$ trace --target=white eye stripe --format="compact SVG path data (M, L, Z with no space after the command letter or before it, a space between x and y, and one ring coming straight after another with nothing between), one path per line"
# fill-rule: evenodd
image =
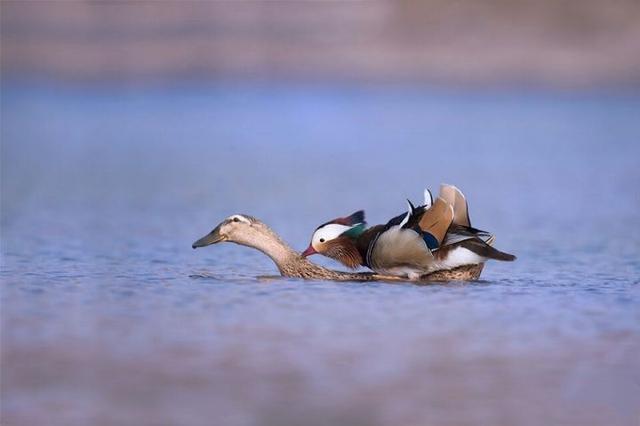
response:
M241 215L237 214L229 217L227 220L232 221L237 221L245 223L250 224L250 221L245 217Z
M317 230L315 232L312 239L312 245L320 243L320 239L324 239L324 242L334 239L341 235L343 233L352 228L351 226L347 226L338 224L328 224Z

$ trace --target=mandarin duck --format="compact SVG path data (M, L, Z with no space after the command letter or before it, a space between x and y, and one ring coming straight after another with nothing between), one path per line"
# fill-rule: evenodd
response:
M367 267L380 274L417 279L425 275L438 271L445 271L468 265L482 264L489 259L505 261L514 261L516 256L498 250L492 247L495 237L489 233L472 227L469 217L467 201L461 191L454 186L442 184L438 198L434 201L430 190L425 190L425 204L416 207L408 200L408 211L393 218L384 225L377 225L367 229L363 211L358 211L346 217L342 217L322 224L315 230L308 248L301 255L305 257L317 253L327 256L350 268Z

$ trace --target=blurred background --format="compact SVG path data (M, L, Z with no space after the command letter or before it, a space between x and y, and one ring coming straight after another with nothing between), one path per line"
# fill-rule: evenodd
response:
M173 2L118 1L109 2L47 1L3 1L3 71L7 74L61 79L66 81L167 82L184 79L279 79L311 81L325 80L440 83L449 84L554 86L569 87L615 86L638 83L640 71L639 27L640 5L635 0L597 1L554 0L480 1L401 0L373 2L220 2L209 1Z
M0 420L3 425L61 424L374 425L390 424L513 425L637 425L639 420L640 276L640 3L635 0L541 0L312 2L150 1L1 1L0 6L0 241L1 261ZM425 185L436 191L440 182L454 183L466 193L474 226L496 233L498 248L519 256L515 264L488 263L481 282L426 286L258 280L256 276L278 273L271 261L259 252L228 244L192 252L190 244L232 213L247 213L264 220L298 251L306 247L313 230L324 221L365 208L370 225L384 222L404 209L406 197L420 202ZM311 259L333 269L340 266L318 257Z

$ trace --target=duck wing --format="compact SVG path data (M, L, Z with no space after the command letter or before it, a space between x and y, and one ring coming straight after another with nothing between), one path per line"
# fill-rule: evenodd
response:
M442 247L455 244L465 240L474 239L479 239L486 243L491 245L495 239L495 236L486 231L480 230L475 228L454 224L452 223L442 243Z
M440 246L453 219L453 207L442 198L438 198L434 203L430 203L416 208L409 202L408 213L393 218L381 229L370 243L366 258L367 264L375 270L388 270L392 268L405 267L421 270L427 270L434 261L432 251Z
M495 249L492 245L495 240L495 236L487 232L475 228L452 224L440 248L434 252L434 256L439 259L445 258L454 248L461 247L466 249L485 259L492 259L506 261L512 261L516 259L514 255Z
M399 226L404 229L409 229L414 231L423 237L428 247L433 250L440 246L454 217L454 212L452 206L444 199L440 197L435 201L427 203L418 207L414 207L409 201L409 208L408 212L394 217L386 224L385 229L389 229L394 226Z
M452 205L443 198L439 196L433 204L431 208L423 211L417 219L417 222L413 229L420 233L430 249L435 249L441 245L454 218L454 210Z
M517 256L498 250L480 239L470 239L462 242L458 245L474 253L483 258L487 259L491 259L505 261L514 261Z
M427 270L432 263L434 258L421 235L412 229L403 228L398 225L393 225L377 234L369 246L366 258L368 266L377 271L385 270L389 270L400 267L407 267L420 270Z
M416 208L409 202L408 212L393 218L385 225L378 226L369 236L365 260L368 266L377 271L426 271L440 267L445 267L452 262L465 262L480 263L488 259L508 261L514 260L515 256L500 251L492 247L495 237L488 232L471 227L466 199L460 190L451 185L441 185L440 196L433 202L430 193L425 192L425 204Z
M457 225L462 225L467 227L471 227L468 209L468 204L465 196L457 187L447 184L442 184L440 187L440 193L439 197L443 198L448 203L453 206L454 214L453 223Z

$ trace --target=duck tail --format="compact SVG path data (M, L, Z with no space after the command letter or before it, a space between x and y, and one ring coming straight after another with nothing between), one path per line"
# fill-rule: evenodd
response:
M462 241L461 245L465 248L471 251L480 256L485 258L503 261L512 261L516 260L516 256L496 249L490 245L481 240L477 239Z

